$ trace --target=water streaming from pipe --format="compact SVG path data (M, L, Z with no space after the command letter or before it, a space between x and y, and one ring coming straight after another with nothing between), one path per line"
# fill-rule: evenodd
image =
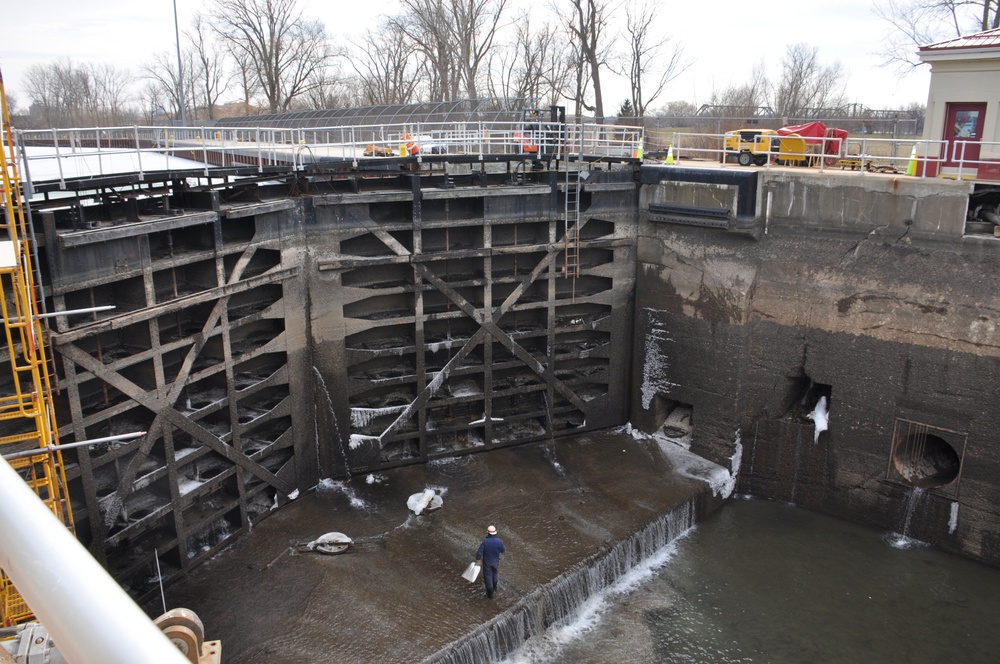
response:
M638 565L651 557L694 526L696 518L696 497L655 520L633 535L566 572L547 584L527 594L508 610L480 626L476 630L425 660L425 664L477 664L500 661L509 656L530 638L541 634L548 628L569 620L590 598L613 584Z
M327 409L332 421L334 437L344 462L344 471L348 480L351 480L351 475L348 457L335 412L330 394L324 379L318 367L313 367L323 393ZM319 441L317 438L317 455L319 447Z
M794 462L792 476L792 481L789 502L796 505L796 500L797 482L800 469L801 453L802 431L803 427L799 426L797 429L796 440L794 452Z
M889 544L895 548L904 549L916 546L923 546L923 543L910 537L909 532L912 518L925 492L922 488L917 487L913 487L910 492L907 498L905 516L901 533L892 533L888 538Z

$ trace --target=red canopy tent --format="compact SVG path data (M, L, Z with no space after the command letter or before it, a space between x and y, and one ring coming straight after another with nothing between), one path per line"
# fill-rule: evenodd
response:
M822 150L825 155L840 156L844 154L848 135L847 130L836 128L828 128L824 123L816 121L803 124L779 128L776 133L783 136L794 134L801 136L808 145L823 145Z

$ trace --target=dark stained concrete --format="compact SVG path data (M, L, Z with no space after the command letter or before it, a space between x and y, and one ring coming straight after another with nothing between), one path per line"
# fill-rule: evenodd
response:
M595 557L676 507L694 500L698 517L721 504L705 482L678 476L656 444L619 433L593 433L551 444L534 444L383 471L370 483L364 475L332 488L327 483L276 512L230 549L224 551L167 590L167 607L185 606L197 612L205 624L207 639L222 639L225 663L411 662L424 660L516 604L521 597ZM495 599L487 600L480 580L471 585L460 577L490 523L496 526L509 551L500 565L500 589ZM340 531L355 539L356 547L344 555L288 554L291 545L308 542L329 531ZM429 514L414 517L405 504L408 497L431 486L443 494L443 507Z

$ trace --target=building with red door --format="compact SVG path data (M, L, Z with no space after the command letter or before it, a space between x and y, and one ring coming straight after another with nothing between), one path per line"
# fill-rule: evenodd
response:
M927 175L940 175L980 181L1000 181L1000 29L995 29L921 47L919 53L920 60L931 65L931 77L924 136L926 142L917 148L919 154L929 158L926 162Z

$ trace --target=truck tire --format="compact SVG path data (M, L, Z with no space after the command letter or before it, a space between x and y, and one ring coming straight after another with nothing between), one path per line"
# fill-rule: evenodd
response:
M750 166L753 161L753 155L750 153L745 151L738 154L738 161L739 165L744 166Z

